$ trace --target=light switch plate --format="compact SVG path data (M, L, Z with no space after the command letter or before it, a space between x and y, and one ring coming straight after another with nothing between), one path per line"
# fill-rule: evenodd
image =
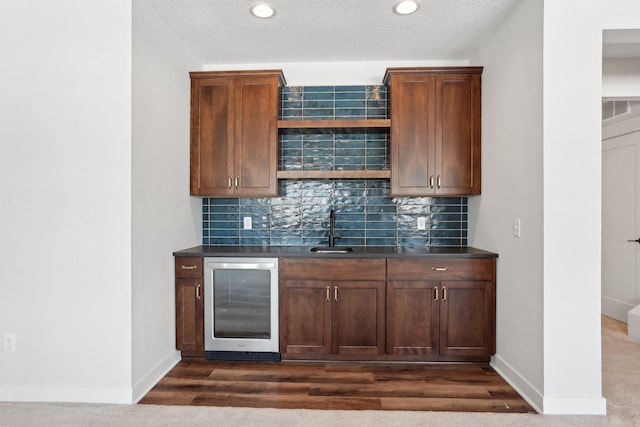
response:
M4 333L4 351L7 352L15 352L15 343L16 339L15 334L8 333Z
M521 237L521 220L518 218L513 220L513 236L518 238Z

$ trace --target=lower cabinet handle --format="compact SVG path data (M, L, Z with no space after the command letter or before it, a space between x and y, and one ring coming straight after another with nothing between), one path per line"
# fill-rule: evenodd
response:
M443 301L446 301L447 299L447 291L446 287L443 287Z
M434 286L434 300L435 302L439 301L439 293L437 285L435 288Z
M181 269L184 270L193 270L197 269L197 265L188 266L186 265L181 265Z
M329 301L330 301L330 286L326 286L326 300Z
M337 301L338 299L338 287L336 286L334 286L334 301Z
M444 272L448 270L448 267L437 267L436 266L432 267L432 270L435 271Z
M200 300L202 296L201 293L201 284L198 284L196 287L196 299Z

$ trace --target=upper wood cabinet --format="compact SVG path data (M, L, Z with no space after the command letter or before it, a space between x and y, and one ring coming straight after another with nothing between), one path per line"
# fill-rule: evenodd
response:
M456 196L480 194L481 186L481 79L482 67L443 67L439 68L389 68L383 81L390 89L391 145L391 196Z
M262 71L208 72L191 72L191 127L190 194L212 197L261 197L277 195L277 154L279 90L285 83L281 70Z

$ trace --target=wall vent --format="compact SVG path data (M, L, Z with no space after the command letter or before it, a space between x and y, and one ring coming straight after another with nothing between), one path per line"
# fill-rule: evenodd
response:
M605 121L625 115L630 114L630 105L628 100L622 101L609 101L603 102L602 107L602 120Z

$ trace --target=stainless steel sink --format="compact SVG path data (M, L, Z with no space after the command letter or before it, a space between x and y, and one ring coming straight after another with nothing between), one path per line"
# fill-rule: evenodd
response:
M330 254L340 254L353 252L353 249L350 247L330 247L327 246L323 247L313 247L311 248L311 252Z

